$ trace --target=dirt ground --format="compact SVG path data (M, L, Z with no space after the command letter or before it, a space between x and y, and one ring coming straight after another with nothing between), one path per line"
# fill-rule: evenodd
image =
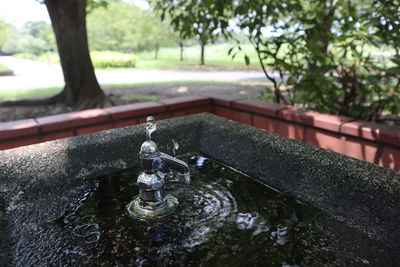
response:
M212 96L216 96L230 98L241 98L246 99L251 98L255 98L259 95L260 91L266 88L266 85L262 85L218 84L175 84L173 85L157 85L135 86L127 88L104 88L105 91L117 105L123 105L133 103L148 101L156 101L161 99L168 98L191 95ZM45 106L27 107L23 106L0 108L0 122L12 121L21 119L34 118L75 111L74 110L63 105L49 105Z

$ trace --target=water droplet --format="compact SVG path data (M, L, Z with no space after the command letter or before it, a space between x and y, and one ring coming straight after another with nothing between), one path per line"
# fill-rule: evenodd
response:
M239 213L236 220L237 225L238 229L243 230L247 230L253 228L255 223L258 218L258 214L257 214L253 216L252 214L248 213Z
M153 116L148 116L146 119L146 131L147 139L150 140L151 140L151 135L155 130L156 132L156 124L155 120Z
M174 139L171 140L173 144L173 155L176 155L176 151L179 149L179 145L177 141Z
M190 184L191 180L190 173L185 173L184 176L185 182L186 184Z
M196 162L196 166L201 167L203 166L205 161L206 161L206 158L200 156L200 158L199 156Z

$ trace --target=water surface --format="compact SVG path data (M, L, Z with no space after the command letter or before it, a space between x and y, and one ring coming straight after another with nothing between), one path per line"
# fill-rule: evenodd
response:
M190 185L169 179L167 191L179 199L180 205L175 213L161 220L144 222L132 219L127 215L126 206L138 192L136 181L140 169L132 169L99 178L95 189L68 207L64 216L55 222L63 233L64 238L63 247L57 250L62 254L49 262L71 265L87 264L109 266L284 266L358 265L371 264L378 266L383 263L387 266L394 264L395 259L380 243L372 241L351 229L329 219L316 210L241 173L207 158L197 155L180 158L189 163L192 172Z

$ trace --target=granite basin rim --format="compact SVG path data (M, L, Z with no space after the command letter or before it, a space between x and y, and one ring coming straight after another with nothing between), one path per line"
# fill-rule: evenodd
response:
M328 215L345 222L349 225L394 248L399 248L400 230L398 226L400 219L400 173L395 171L329 151L209 114L200 114L160 121L153 138L161 150L170 153L172 137L180 144L179 153L201 153L244 172L259 179L269 185L319 209ZM105 131L89 135L73 137L4 151L0 151L0 218L7 227L0 229L0 240L18 240L27 234L27 225L36 225L56 219L63 212L60 208L71 202L92 185L94 177L115 172L138 164L138 154L141 143L145 140L144 125L137 125ZM8 249L13 257L18 257L14 242L4 242L10 245ZM26 225L15 223L23 220ZM33 239L36 234L30 233Z

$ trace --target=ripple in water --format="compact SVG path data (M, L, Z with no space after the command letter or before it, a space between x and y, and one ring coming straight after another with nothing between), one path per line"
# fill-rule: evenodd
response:
M114 175L99 178L99 183L94 191L85 195L68 209L62 220L63 226L63 256L62 264L81 264L131 266L161 266L198 265L202 263L206 265L231 265L235 266L264 265L290 266L303 265L329 265L356 264L365 260L341 250L336 237L332 232L323 232L316 224L314 219L318 212L285 195L279 193L242 174L206 158L198 156L183 159L190 163L192 184L188 185L177 181L183 180L173 174L168 180L167 191L179 199L180 204L175 213L159 221L143 222L133 220L126 214L125 205L139 192L135 184L139 170L124 171Z
M180 220L185 223L184 227L189 229L189 233L185 240L182 240L182 245L188 248L192 248L205 242L210 238L222 227L229 216L237 212L237 204L235 199L225 185L214 182L212 184L208 184L201 181L195 181L194 184L187 186L176 185L171 189L180 200L180 206L181 210L173 216L176 221Z

